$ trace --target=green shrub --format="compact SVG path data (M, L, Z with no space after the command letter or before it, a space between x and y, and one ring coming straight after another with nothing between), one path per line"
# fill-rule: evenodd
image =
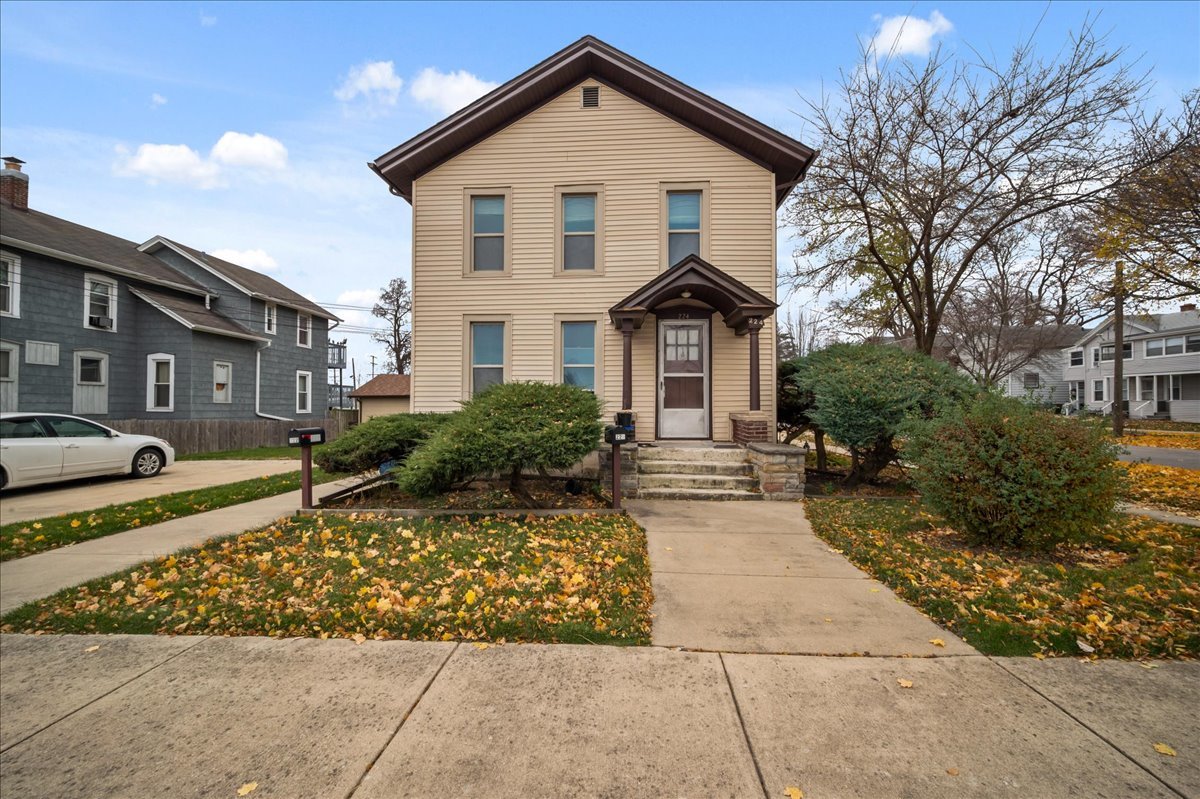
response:
M807 411L808 419L835 440L850 449L854 464L846 482L851 485L875 479L880 471L896 459L898 451L895 439L905 425L917 419L927 419L965 403L979 391L974 383L948 366L925 355L895 346L838 344L799 359L792 379L801 391L811 393L812 405Z
M500 384L464 403L460 411L412 454L398 477L399 486L405 491L422 496L445 491L455 483L483 474L500 473L508 476L513 493L527 502L534 503L520 480L522 472L529 470L565 469L574 465L597 447L602 434L600 421L601 403L594 394L576 387L532 382Z
M905 448L905 455L919 467L911 475L927 506L978 543L1048 550L1061 542L1077 541L1112 518L1115 504L1123 493L1124 477L1114 460L1119 450L1098 424L1088 424L1043 412L1018 400L986 394L967 407L915 429Z
M313 459L325 471L357 473L373 470L386 461L403 461L423 441L450 419L450 414L429 413L391 415L374 417L352 428L330 444L314 448Z

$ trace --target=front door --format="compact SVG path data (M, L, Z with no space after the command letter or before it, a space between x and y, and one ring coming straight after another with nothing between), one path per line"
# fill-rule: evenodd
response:
M658 380L658 436L665 439L705 439L710 436L709 381L709 320L660 320L659 325Z

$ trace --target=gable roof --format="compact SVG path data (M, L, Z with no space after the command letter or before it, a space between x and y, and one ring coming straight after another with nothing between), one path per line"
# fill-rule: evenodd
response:
M10 203L0 201L0 242L6 245L92 268L168 287L203 297L208 291L156 258L139 251L137 243L34 210L14 208Z
M1138 328L1143 332L1125 336L1126 340L1146 337L1169 332L1200 328L1200 312L1193 310L1176 312L1160 313L1126 314L1125 321L1127 326ZM1075 342L1075 346L1082 346L1112 326L1113 318L1111 315L1092 328L1085 330L1082 336Z
M352 398L387 397L410 397L411 381L411 375L387 374L382 374L375 377L352 392L348 396Z
M202 299L176 296L144 289L131 287L130 292L189 329L195 331L254 341L266 342L271 340L256 334L228 318L207 307Z
M240 291L250 296L272 301L305 311L328 319L340 321L338 317L279 282L259 272L237 265L162 236L157 236L137 248L149 254L164 246L170 248L202 268L214 273Z
M777 205L781 204L793 186L803 178L817 151L591 36L586 36L368 164L392 188L392 192L411 202L413 180L547 102L576 83L591 78L633 98L775 173Z

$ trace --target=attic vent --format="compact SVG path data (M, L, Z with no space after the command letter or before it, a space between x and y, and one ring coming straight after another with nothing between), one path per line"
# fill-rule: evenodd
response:
M582 108L598 108L600 104L600 88L597 86L584 86L581 91Z

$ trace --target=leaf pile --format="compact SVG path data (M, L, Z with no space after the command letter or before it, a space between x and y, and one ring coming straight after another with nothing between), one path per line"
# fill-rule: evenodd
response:
M1135 505L1145 506L1196 517L1200 517L1200 474L1198 470L1144 463L1121 463L1129 475L1128 500Z
M25 606L3 618L3 632L207 634L433 640L471 640L649 644L652 594L644 531L627 516L564 516L548 518L455 517L451 519L399 520L362 513L349 516L309 516L280 519L273 525L150 562Z
M1200 451L1200 435L1137 433L1131 433L1116 439L1120 444L1130 446L1140 446L1179 449L1187 449Z
M1200 528L1159 523L1142 517L1123 517L1085 543L1038 555L966 545L966 539L908 500L808 500L805 507L816 534L935 620L987 655L1076 655L1093 648L1095 658L1200 658Z

